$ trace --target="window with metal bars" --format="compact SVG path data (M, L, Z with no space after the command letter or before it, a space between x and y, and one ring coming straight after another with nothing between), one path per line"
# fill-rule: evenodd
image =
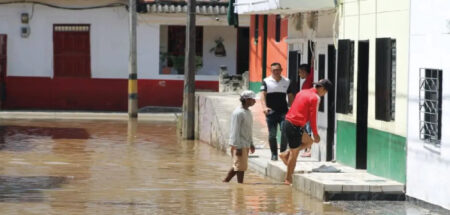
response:
M428 69L424 68L420 70L420 89L419 100L420 108L419 106L420 120L420 139L429 144L433 144L439 147L441 139L442 115L442 70L436 69Z

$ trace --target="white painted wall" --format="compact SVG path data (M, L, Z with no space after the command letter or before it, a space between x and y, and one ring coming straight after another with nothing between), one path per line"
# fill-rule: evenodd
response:
M450 60L450 13L450 2L445 0L433 0L427 1L415 0L411 0L411 22L409 88L408 121L407 182L407 195L430 203L439 205L450 210L450 200L449 196L450 190L450 132L450 89ZM420 140L419 131L419 72L420 68L434 68L443 70L443 90L442 121L442 136L440 149L433 146L429 147Z
M369 92L368 127L373 128L406 137L407 124L407 106L408 81L408 71L409 41L409 0L400 0L396 1L382 0L364 0L366 1L343 0L343 6L339 9L339 39L349 39L354 40L355 44L354 61L353 113L345 115L341 114L337 114L337 119L352 122L356 122L357 98L357 72L358 40L369 40ZM381 121L375 119L375 62L376 38L382 38L389 37L395 39L397 44L396 93L395 120L390 122Z
M128 75L128 55L129 45L128 22L128 13L123 7L76 11L56 9L35 4L34 12L29 24L32 34L27 38L21 38L20 33L20 27L24 25L20 21L20 14L25 12L31 14L32 4L9 4L0 6L0 34L8 34L8 53L7 76L38 77L53 77L53 24L91 24L91 70L92 78L101 78L126 79ZM206 56L204 72L196 76L196 80L218 80L218 76L206 75L212 73L213 69L222 64L228 65L235 74L236 38L236 30L232 27L216 27L208 25L205 29L205 37L204 52ZM137 32L138 42L138 79L157 79L184 80L184 75L174 75L168 76L159 74L159 54L160 26L158 22L150 22L148 15L139 15ZM209 56L210 43L214 43L213 38L221 34L224 38L228 56L222 61ZM183 20L186 18L174 16L172 20ZM214 22L204 22L210 24Z
M15 4L0 7L0 32L8 35L8 76L49 77L53 77L53 24L91 24L91 30L90 34L91 42L91 73L93 78L128 78L128 53L129 47L128 24L127 11L123 8L110 8L90 10L75 11L55 9L44 6L35 5L34 13L29 25L31 30L31 35L27 38L20 37L20 13L27 12L31 14L31 4ZM138 27L138 41L139 45L138 52L138 74L139 78L151 78L154 71L153 67L158 65L158 58L153 57L159 55L158 51L159 26L146 24L144 25L140 24Z
M219 67L222 65L228 66L227 67L229 74L236 74L237 35L237 29L232 27L212 26L211 27L207 26L208 27L204 27L203 38L203 66L198 72L198 74L203 75L219 75ZM223 57L218 57L211 53L210 49L216 46L215 40L220 37L224 39L223 43L225 47L227 56Z

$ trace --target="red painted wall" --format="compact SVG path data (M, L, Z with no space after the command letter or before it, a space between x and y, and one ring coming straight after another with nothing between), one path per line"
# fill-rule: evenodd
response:
M281 22L280 34L281 38L280 37L280 42L276 42L275 36L276 34L276 15L270 15L268 18L268 30L267 53L267 76L271 75L270 67L271 63L275 62L279 62L282 66L283 70L282 75L286 77L287 73L287 62L288 46L285 40L287 38L288 28L287 30L288 24L288 19L282 19Z
M128 104L128 80L124 79L97 79L75 78L56 78L52 79L48 78L24 77L6 77L6 100L4 104L4 109L67 110L88 110L111 111L126 111ZM183 84L183 80L138 80L139 107L150 106L182 106ZM201 90L205 90L218 91L218 81L196 81L196 89Z
M284 41L287 37L288 31L288 19L281 19L280 37L281 36L280 42L276 42L275 36L276 34L276 15L268 15L268 26L267 30L268 35L267 40L267 64L266 66L267 70L266 75L269 76L271 75L270 68L270 64L274 62L278 62L282 65L283 69L283 75L286 76L287 72L287 62L288 44ZM249 66L250 74L250 82L260 82L262 79L262 64L264 29L264 15L258 15L259 22L258 41L255 45L255 36L254 38L256 16L252 14L251 18L250 31L250 62Z
M249 51L250 49L249 72L249 76L250 82L260 82L261 80L262 72L261 68L262 58L262 52L263 24L263 16L261 15L257 16L252 14L251 18L250 31L250 46ZM256 38L255 40L255 20L258 19L259 21L258 30L259 28L257 40ZM256 40L258 41L256 44Z

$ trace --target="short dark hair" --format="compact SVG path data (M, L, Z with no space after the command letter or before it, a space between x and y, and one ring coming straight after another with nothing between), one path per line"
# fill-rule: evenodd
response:
M281 64L277 62L273 62L271 65L271 67L274 66L280 66L278 67L282 68Z
M245 105L246 99L244 98L240 98L240 101L242 105Z
M312 83L315 84L315 88L323 87L324 89L328 91L333 88L333 86L332 82L327 79L322 79L317 82Z
M307 64L301 64L298 68L299 70L303 70L307 72L309 75L310 71L310 66Z

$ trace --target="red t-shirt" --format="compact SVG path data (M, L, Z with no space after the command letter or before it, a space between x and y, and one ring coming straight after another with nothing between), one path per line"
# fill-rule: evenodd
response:
M301 89L303 90L305 89L309 89L313 87L314 74L314 70L311 66L311 70L310 72L306 78L304 83L303 84Z
M293 125L303 127L309 120L314 135L318 135L317 126L317 116L318 106L320 99L319 94L318 96L317 91L314 87L309 89L302 90L298 93L297 93L291 107L286 115L286 120L293 124Z

